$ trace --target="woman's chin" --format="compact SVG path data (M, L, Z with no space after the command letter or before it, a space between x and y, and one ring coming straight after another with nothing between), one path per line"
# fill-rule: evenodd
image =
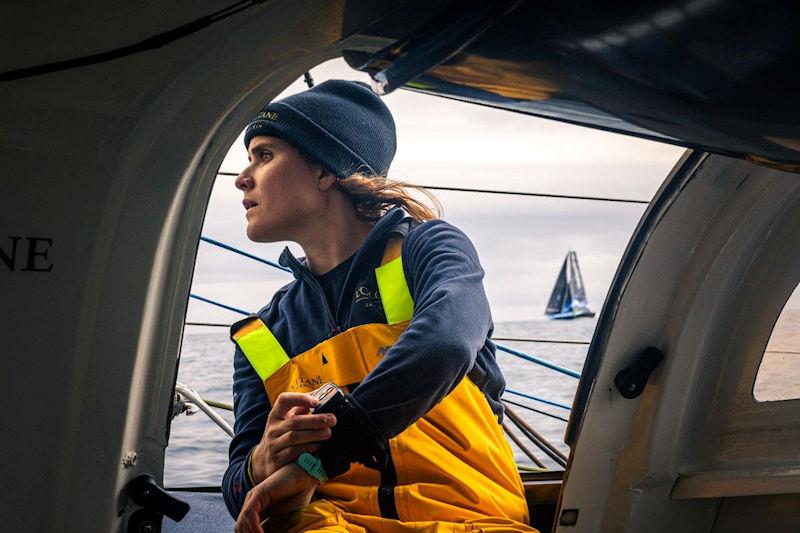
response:
M247 231L247 235L248 239L254 242L262 243L266 243L275 242L282 239L277 238L269 231L262 228L254 227L248 224Z
M254 242L263 242L262 237L263 232L258 229L253 227L252 225L248 225L246 232L248 239Z

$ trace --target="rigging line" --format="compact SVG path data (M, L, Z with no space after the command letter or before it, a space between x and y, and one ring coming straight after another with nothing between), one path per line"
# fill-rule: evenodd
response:
M233 406L234 405L218 401L207 399L203 399L209 406L228 411L233 411Z
M438 186L431 186L421 185L422 188L433 190L459 192L467 192L487 194L493 194L523 196L564 199L598 201L620 203L642 204L646 205L650 203L649 201L630 199L586 196L557 194L539 193L516 191L508 191L484 189Z
M621 203L642 204L646 205L651 202L644 200L614 198L574 195L542 193L515 191L455 187L419 185L408 184L413 187L420 187L425 189L456 192L466 192L486 194L512 195L517 196L537 197L561 199L583 200ZM219 171L216 175L231 176L238 176L238 173Z
M254 255L229 245L208 237L201 235L200 240L238 254L287 272L292 272L289 268L283 266L277 263Z
M562 467L566 466L567 459L566 456L546 439L534 430L517 414L508 406L505 406L505 411L507 416L526 437L554 461Z
M190 298L193 298L231 311L236 312L240 314L249 316L251 313L248 312L213 300L191 293L189 294Z
M540 468L546 468L545 466L523 442L513 432L506 422L502 422L502 427L506 434L517 446L525 455L529 457L536 466Z
M525 342L540 343L563 344L585 345L589 345L591 341L569 340L553 339L531 338L503 337L492 337L492 341L497 340L511 342Z
M512 349L500 344L495 344L496 348L503 351L528 361L575 378L580 378L580 374L576 372L541 358L534 356ZM190 292L190 297L219 307L225 309L249 316L252 313L200 296ZM568 409L568 407L554 404Z
M523 359L540 365L568 376L578 379L580 379L580 375L579 373L567 368L543 359L513 349L500 344L494 343L497 349Z
M569 376L578 379L580 378L580 374L572 370L541 358L495 343L497 349L508 353L515 356ZM200 239L225 249L242 255L273 267L289 272L290 270L276 263L253 255L205 236L201 236ZM247 315L251 313L210 300L191 294L192 297L220 307Z
M531 427L521 416L508 406L505 406L505 411L508 416L523 433L526 436L538 446L555 461L561 463L562 466L566 466L567 456L562 453L559 449Z
M217 11L167 31L152 36L138 42L115 49L85 56L17 69L0 73L0 81L11 81L97 64L156 49L193 34L233 15L265 1L266 0L242 0Z
M568 419L537 409L520 403L515 402L506 398L502 401L510 404L527 410L532 411L545 416L563 421L564 422L568 422Z
M512 342L551 343L549 344L582 345L589 345L590 341L565 340L553 339L531 338L503 337L491 337L493 341L498 340ZM204 322L200 322L188 321L183 324L189 326L219 327L224 328L229 328L233 325L228 323ZM778 353L795 353L800 354L800 352L775 352ZM766 353L774 353L769 351Z
M566 405L516 391L506 388L505 392L527 398L536 401L571 411L571 407ZM252 313L197 295L190 292L190 297L225 309L249 316ZM550 368L559 366L530 356L527 356L528 360L541 364L545 363ZM499 344L497 348L501 348Z
M524 393L519 392L511 389L506 388L504 393L507 393L519 396L535 401L543 403L564 409L571 412L571 407L563 404Z

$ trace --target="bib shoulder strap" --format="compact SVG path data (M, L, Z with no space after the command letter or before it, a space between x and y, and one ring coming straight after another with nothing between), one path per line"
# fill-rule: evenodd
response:
M411 320L413 313L413 300L405 278L402 261L402 252L403 236L392 235L388 240L381 264L375 271L379 291L387 323L391 325Z
M289 361L289 357L279 342L260 317L256 316L244 320L236 324L231 338L240 348L261 379L265 381L280 368Z

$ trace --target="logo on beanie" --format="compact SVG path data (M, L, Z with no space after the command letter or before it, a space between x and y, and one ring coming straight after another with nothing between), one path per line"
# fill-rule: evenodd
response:
M261 119L269 121L276 121L278 118L278 113L274 111L261 111L256 115L255 120Z
M261 111L255 116L247 127L247 131L259 130L268 127L268 122L276 122L278 118L278 113L274 111Z

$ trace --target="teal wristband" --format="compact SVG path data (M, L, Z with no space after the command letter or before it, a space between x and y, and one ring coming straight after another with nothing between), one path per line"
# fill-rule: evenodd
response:
M315 479L321 484L326 483L328 479L321 462L319 458L308 452L303 452L295 462L300 467L310 476Z

